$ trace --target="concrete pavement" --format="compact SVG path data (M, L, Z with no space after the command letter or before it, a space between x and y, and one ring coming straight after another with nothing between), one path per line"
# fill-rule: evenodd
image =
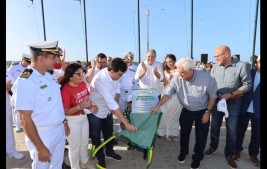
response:
M190 151L189 155L187 155L185 163L181 164L177 162L177 158L180 150L179 141L177 143L171 142L167 142L164 137L156 139L156 142L154 147L152 161L149 169L190 169L191 161L192 163L191 156L193 153L193 148L195 140L194 128L191 133L190 140ZM114 147L115 151L123 157L122 161L115 161L110 159L106 159L106 164L108 169L146 169L146 162L143 158L143 152L136 150L127 150L127 144L126 140L120 138L118 145ZM230 169L224 157L225 138L226 132L224 123L221 130L219 147L215 153L209 158L205 157L201 162L200 169ZM14 131L15 138L17 145L17 150L24 154L26 156L21 160L17 160L6 157L6 169L18 169L16 168L30 169L32 161L24 141L24 132L17 133ZM239 169L256 169L260 167L254 167L250 162L248 154L248 147L250 136L250 127L246 133L245 139L243 145L244 149L241 155L241 159L236 162ZM118 120L114 117L114 131L118 131L117 130L119 124ZM89 160L94 164L98 163L97 162L96 158ZM69 164L68 156L66 152L65 159L66 163ZM210 137L208 137L206 148L209 148ZM91 144L91 139L88 147L90 152Z

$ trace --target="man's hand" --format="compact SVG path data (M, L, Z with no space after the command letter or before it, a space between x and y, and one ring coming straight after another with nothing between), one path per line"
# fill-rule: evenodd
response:
M141 67L142 65L143 71L145 71L146 73L147 69L147 68L144 62L141 62Z
M159 107L155 106L156 107L152 107L150 111L151 114L154 114L158 111Z
M69 129L68 123L64 123L65 134L67 137L70 133L70 127Z
M37 148L37 152L38 160L42 162L50 162L50 158L51 154L48 148L47 150L47 147L43 146L42 146L41 148Z
M93 105L88 109L93 113L99 112L98 111L98 106L97 105Z
M135 126L130 123L126 123L128 124L125 124L126 129L130 132L135 132L137 129Z
M94 68L96 67L96 62L94 58L91 62L91 67Z
M153 70L153 71L155 75L158 71L158 66L156 66Z
M210 117L210 113L209 112L205 112L202 117L202 122L203 124L207 123Z
M11 80L7 82L6 85L6 90L9 91L10 91L12 86L11 81Z

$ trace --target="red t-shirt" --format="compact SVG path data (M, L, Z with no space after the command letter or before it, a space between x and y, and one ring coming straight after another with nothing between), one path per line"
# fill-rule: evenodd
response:
M86 84L83 80L77 87L74 87L70 85L67 83L61 89L61 93L64 109L68 109L74 106L76 106L80 103L83 102L85 97L90 95L90 94L87 87L86 88ZM77 115L85 112L82 111L84 110L80 110L75 113L71 115Z

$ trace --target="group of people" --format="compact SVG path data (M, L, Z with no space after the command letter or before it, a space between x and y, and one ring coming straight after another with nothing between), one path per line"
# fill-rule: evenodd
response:
M174 54L167 54L163 63L156 61L156 51L150 48L146 53L146 59L137 66L133 64L134 55L130 52L126 53L124 58L109 58L103 53L99 53L91 63L91 68L85 73L80 63L73 63L58 67L59 70L55 70L55 63L64 63L65 53L58 46L58 41L28 43L32 56L27 58L31 65L26 67L18 73L17 78L11 80L7 69L6 88L6 99L12 98L13 106L7 104L10 118L12 107L17 113L22 127L25 133L25 141L33 161L32 168L61 168L64 157L65 141L69 143L69 156L71 168L94 168L88 159L88 152L89 136L95 148L101 144L101 134L105 141L113 135L113 114L117 117L128 131L133 132L137 130L122 113L127 109L131 109L132 99L132 89L136 87L143 89L154 88L159 100L156 106L152 107L150 113L156 113L159 109L163 114L157 132L157 136L165 136L167 141L180 142L180 153L178 157L178 162L183 163L189 152L189 140L193 124L195 125L196 139L191 169L199 168L200 162L205 156L209 157L218 149L220 130L224 113L217 110L216 104L222 99L226 100L229 116L226 120L226 127L227 133L226 138L225 157L228 164L231 168L237 168L235 161L240 159L240 154L243 149L242 144L249 120L252 120L252 135L249 150L250 159L253 165L260 166L260 162L257 157L260 145L259 139L260 135L259 129L260 107L260 59L258 59L258 71L253 70L251 75L249 68L245 63L231 59L231 51L229 47L224 45L215 49L215 57L218 61L212 68L210 73L195 69L195 64L191 58L180 58L177 62ZM105 145L105 149L101 148L96 155L98 161L96 168L106 168L105 158L110 158L118 161L123 158L113 150L114 142L110 142ZM14 138L11 117L9 121L9 133L7 139L12 139L13 143L7 149L7 156L21 159L24 155L14 150ZM210 148L204 152L211 122L210 132L211 138Z
M225 115L226 125L226 143L224 153L228 166L233 169L238 168L235 160L239 160L241 152L243 149L242 145L244 137L250 119L252 128L251 139L249 146L249 154L252 165L260 167L260 161L258 157L260 146L260 60L260 56L257 61L257 70L250 70L250 67L243 62L231 59L231 51L228 46L222 45L215 49L214 57L216 58L217 62L211 70L210 75L206 72L194 69L194 62L189 58L181 58L176 63L177 70L179 75L174 77L170 84L169 88L156 106L151 109L151 113L155 113L163 105L176 94L182 105L183 106L179 120L181 128L180 135L180 152L178 159L178 163L184 163L186 157L189 153L189 136L194 122L196 140L192 157L191 169L199 168L200 162L205 156L209 157L215 152L218 147L220 138L220 128ZM210 121L210 115L212 115L210 131L210 147L204 151L208 136ZM221 100L225 101L225 106L223 111L216 106Z

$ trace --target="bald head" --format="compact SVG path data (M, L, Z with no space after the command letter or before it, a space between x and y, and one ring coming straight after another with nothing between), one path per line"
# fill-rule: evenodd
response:
M230 63L231 65L231 51L229 47L225 45L222 45L220 46L215 49L214 56L216 59L219 65L228 66Z

